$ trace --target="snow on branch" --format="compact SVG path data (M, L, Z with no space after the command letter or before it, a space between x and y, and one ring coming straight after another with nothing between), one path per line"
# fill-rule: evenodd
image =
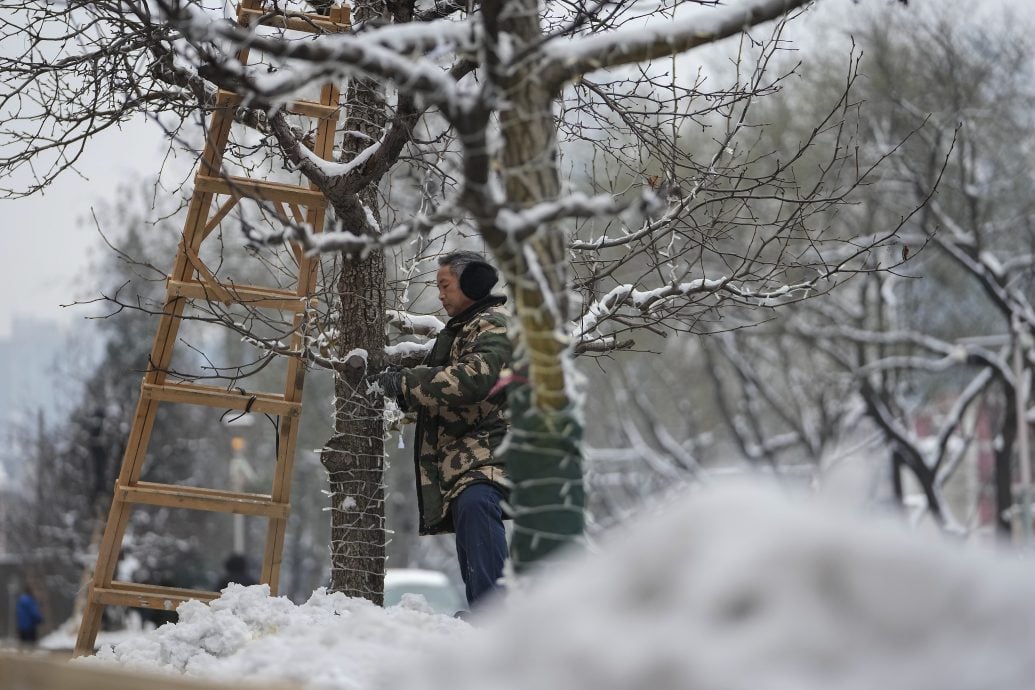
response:
M608 193L590 197L579 192L560 199L541 203L520 211L514 211L504 208L498 211L496 217L496 227L516 240L524 239L532 234L540 225L567 218L613 216L633 212L642 215L653 215L661 206L661 200L650 190L646 190L632 202L621 202Z
M750 0L735 7L726 6L698 12L686 18L658 21L645 26L632 26L611 32L604 32L578 37L568 41L554 40L544 47L547 63L541 72L548 83L557 85L596 70L649 60L680 53L736 34L752 26L781 17L789 11L807 4L810 0Z
M1031 254L1021 254L1004 259L1000 265L1004 274L1009 274L1018 271L1031 269L1035 264L1035 255Z
M619 340L613 336L601 336L586 334L581 339L573 342L573 347L575 354L579 355L593 352L603 354L611 353L617 350L623 350L628 349L634 346L634 341L630 339L624 340Z
M260 245L271 245L286 242L297 242L308 257L327 252L342 252L351 256L364 256L374 248L385 248L401 244L416 235L425 235L443 223L456 222L459 212L447 207L430 214L419 214L410 221L398 225L386 232L378 234L365 234L344 230L320 233L313 232L309 226L297 224L286 224L284 228L279 230L268 230L246 225L243 230L249 242Z
M807 295L815 286L815 280L794 284L784 285L768 290L758 290L734 283L729 277L724 276L717 279L701 279L685 282L675 282L650 290L638 290L631 284L618 285L588 306L581 317L571 325L577 351L602 351L607 349L602 341L607 338L609 343L614 343L614 338L595 331L602 322L613 317L619 317L624 308L627 316L631 310L635 316L646 317L656 314L661 307L677 299L703 294L720 294L744 304L755 306L776 307L799 300L802 294Z
M478 23L466 21L441 20L423 24L391 25L367 30L359 34L322 35L307 41L285 41L278 37L261 35L230 22L213 22L209 15L188 5L174 8L163 2L162 6L173 22L203 55L226 77L239 80L248 89L260 97L272 100L289 98L310 84L355 75L391 80L403 91L421 95L426 102L440 105L448 112L458 112L460 108L456 81L436 61L445 53L468 52L477 48ZM217 51L212 43L228 41L235 46L253 48L272 56L293 62L278 71L270 72L261 66L250 68Z
M419 315L397 310L386 310L386 321L404 335L417 335L432 338L445 327L443 322L435 316L429 315ZM418 342L406 341L386 346L384 352L389 362L405 366L415 366L421 363L434 346L434 339Z
M388 310L386 313L388 324L398 329L401 333L426 336L430 337L434 336L444 328L443 322L435 316L427 315L417 315L397 310Z
M330 178L345 176L365 165L383 146L383 141L379 140L363 149L350 160L344 163L340 163L326 160L317 155L306 146L298 146L299 153L305 157L309 163L317 168L326 176Z
M1035 311L1027 297L1022 291L1007 288L1011 277L1004 264L988 251L979 251L974 243L972 235L959 228L950 215L937 202L932 201L929 205L934 217L950 231L952 238L947 238L940 234L935 234L933 239L944 251L979 281L985 292L1005 314L1016 314L1030 325L1035 327Z
M392 361L402 361L417 357L421 359L431 351L434 345L434 341L430 340L425 342L412 342L408 341L386 346L384 350L386 357Z
M909 430L899 422L884 400L876 393L871 385L864 381L861 392L870 416L882 430L886 437L896 445L902 459L918 478L927 502L926 507L932 515L945 529L953 531L962 531L944 501L934 465L924 451L922 442Z
M935 372L942 372L951 370L962 362L958 356L951 354L938 358L932 358L916 355L890 356L867 363L856 370L856 374L863 375L880 371L905 369Z
M643 237L649 237L678 218L693 199L696 192L696 185L693 193L685 196L667 210L664 215L656 220L643 222L642 227L634 232L627 232L617 237L611 237L604 235L597 239L588 241L578 240L572 240L569 244L569 248L574 251L596 251L633 242ZM650 216L657 210L657 206L648 208L644 206L644 216Z
M582 339L598 327L600 322L607 317L616 314L623 306L630 306L645 314L651 311L664 301L677 296L687 296L698 293L715 291L728 282L724 277L716 280L700 279L688 282L671 284L657 289L646 291L635 290L631 284L619 285L591 304L574 327L574 336L576 340Z
M360 351L351 351L343 357L334 357L331 353L341 337L341 332L334 327L307 338L307 347L306 356L315 363L325 368L339 370L360 366L358 358ZM433 339L425 342L406 341L386 346L382 349L387 362L408 366L415 365L421 362L434 345ZM404 332L435 335L432 329L436 323L441 328L442 324L436 317L410 315L390 309L386 314L390 323L412 325L408 332L405 327L399 329ZM282 343L268 343L246 335L246 340L262 350L284 355L295 354ZM362 366L367 366L368 352L362 350Z

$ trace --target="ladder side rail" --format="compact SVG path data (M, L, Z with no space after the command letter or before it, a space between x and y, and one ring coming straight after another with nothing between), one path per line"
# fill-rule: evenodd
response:
M75 647L75 655L91 653L101 626L103 604L95 601L94 590L108 585L112 580L132 507L113 492L109 515L98 551L98 557ZM130 485L139 479L157 410L158 401L140 395L116 486ZM163 384L186 300L181 297L167 298L156 331L146 373L143 378L145 383ZM191 200L181 242L170 275L180 281L189 278L193 272L185 250L200 243L213 197L212 193L195 193ZM217 100L217 110L212 116L201 165L202 170L218 167L222 159L236 107L231 104L224 106ZM247 61L247 49L237 56L243 61Z
M278 423L280 443L271 495L274 501L287 503L290 499L291 484L295 447L301 419L281 418ZM279 578L287 520L273 518L268 521L266 544L263 557L261 581L269 584L272 594L279 592ZM305 363L299 356L293 356L288 360L284 396L286 400L301 403L304 383ZM315 289L319 257L306 257L296 245L299 264L299 277L297 292L300 296L312 294ZM333 155L337 119L322 119L318 124L314 153L328 161ZM305 313L299 313L294 316L291 349L303 355L304 346ZM326 213L325 207L307 207L306 219L313 232L322 232ZM321 91L321 103L328 105L338 105L341 91L333 84L326 84Z
M112 581L133 504L167 505L189 509L265 515L269 520L261 579L276 593L289 509L291 474L299 427L305 369L304 352L305 309L292 302L290 294L304 306L314 289L319 260L304 256L299 246L294 248L299 274L295 291L242 287L249 297L267 301L262 305L294 311L291 347L283 395L257 393L248 404L272 405L278 415L279 440L272 493L268 497L183 487L139 483L159 403L165 400L190 404L213 404L209 391L182 391L165 383L181 320L188 299L210 294L235 302L243 295L220 283L200 264L199 247L241 197L279 199L279 211L285 215L284 203L288 204L297 223L302 217L300 206L306 207L305 219L317 233L322 230L327 200L311 182L308 188L227 176L222 173L222 164L240 97L233 92L219 91L211 118L179 247L169 275L165 304L156 331L134 418L100 546L74 654L92 653L105 604L124 603L132 596L145 605L165 606L154 586ZM334 84L323 86L320 103L300 101L288 107L289 111L318 119L314 151L323 159L331 159L339 110L340 91ZM349 8L331 8L330 17L305 16L299 30L338 31L348 28ZM258 13L269 19L260 0L242 0L237 17L246 26ZM183 590L181 598L213 599L219 594ZM213 211L216 195L230 192L231 198ZM249 49L238 51L237 60L246 65Z

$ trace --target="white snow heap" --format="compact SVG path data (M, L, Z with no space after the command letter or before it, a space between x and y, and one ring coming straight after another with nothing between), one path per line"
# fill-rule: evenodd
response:
M1030 651L1031 630L1035 630L1035 570L1031 563L1010 563L906 532L905 528L870 517L868 524L828 507L795 505L769 491L740 487L693 495L602 543L600 553L571 564L511 599L471 648L444 650L434 666L403 672L377 687L423 690L448 686L452 690L627 690L631 688L735 690L873 690L877 688L907 688L911 690L981 690L1034 687L1035 657Z
M432 643L446 638L460 645L473 628L458 620L431 614L422 597L405 599L401 605L385 610L365 600L317 590L307 602L297 606L284 597L270 597L268 585L243 586L232 582L213 603L188 602L177 609L180 620L98 652L98 656L83 658L84 663L125 666L145 671L173 672L235 682L284 680L314 688L338 688L356 690L372 687L373 678L408 654L419 653Z
M313 689L402 690L627 690L631 688L733 690L868 690L882 687L915 690L985 690L1030 688L1035 677L1035 655L1030 654L1030 632L1035 629L1035 566L907 532L904 527L867 516L867 521L817 504L795 505L768 489L729 487L693 493L602 541L599 553L578 557L547 570L536 581L523 580L500 610L486 612L474 628L448 617L431 615L412 598L386 611L364 601L319 591L302 607L268 596L264 586L232 586L210 606L194 602L180 608L181 620L104 652L101 660L222 678L294 681Z

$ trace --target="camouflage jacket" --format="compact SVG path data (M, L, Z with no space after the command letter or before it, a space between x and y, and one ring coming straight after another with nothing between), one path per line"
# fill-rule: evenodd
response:
M507 298L490 295L450 320L437 337L433 348L421 366L403 370L401 401L406 409L417 412L414 449L420 519L420 535L454 532L450 510L451 501L466 487L479 482L494 482L506 491L506 478L503 462L495 454L509 427L506 410L506 395L503 390L488 396L502 369L510 365L513 350L507 333L508 311L502 306Z

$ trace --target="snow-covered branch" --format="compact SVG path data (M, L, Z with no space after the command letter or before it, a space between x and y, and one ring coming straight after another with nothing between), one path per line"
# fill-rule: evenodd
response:
M365 234L344 230L319 233L304 225L288 224L283 229L275 230L261 229L248 225L244 226L243 230L250 243L263 245L274 245L286 242L297 242L308 256L330 252L342 252L351 256L364 256L376 247L385 248L399 245L411 239L416 235L425 235L442 224L455 222L459 213L448 207L428 215L420 214L408 222L404 222L385 232L378 234Z
M585 218L614 216L631 212L641 216L654 214L660 207L662 202L651 190L646 190L631 203L622 202L608 194L589 197L581 193L574 193L560 199L544 202L520 211L514 211L504 208L499 210L496 216L496 227L506 233L513 239L520 240L531 235L543 224L569 218Z
M636 290L632 284L618 285L586 308L583 315L576 323L574 329L574 337L580 339L597 328L602 320L617 313L622 307L629 306L643 314L647 314L665 300L675 297L684 297L705 292L714 291L724 286L728 281L724 278L713 280L703 279L673 284L647 291Z
M427 315L418 315L396 310L388 310L387 315L388 323L404 334L432 337L444 328L443 322L435 316Z
M960 451L949 456L950 439L961 427L964 415L974 401L985 392L990 383L994 380L993 371L990 367L979 372L971 381L963 392L954 402L952 407L941 422L941 428L937 436L935 469L939 482L943 482L951 476L963 458L962 445Z
M700 11L682 19L657 21L646 26L632 26L611 32L596 33L567 40L555 39L544 46L546 61L542 74L549 83L558 85L594 71L639 62L681 53L702 45L712 43L741 32L755 25L779 18L789 11L807 4L810 0L749 0L738 6L728 6Z
M1027 322L1029 326L1035 328L1035 311L1024 292L1007 288L1011 275L993 253L978 250L973 235L962 230L951 215L945 211L939 203L932 201L930 205L932 213L938 221L951 231L951 239L935 234L934 241L951 257L978 280L984 291L1002 311L1006 315L1015 313ZM1027 264L1022 261L1013 265L1022 266Z
M446 53L474 51L477 47L478 23L464 21L441 20L423 24L391 25L367 30L359 34L321 35L307 41L287 41L275 36L266 36L228 22L213 22L210 16L188 5L173 9L167 6L173 22L225 79L236 80L257 96L274 102L292 97L309 85L351 76L362 76L393 81L402 91L420 95L425 102L440 105L447 114L462 111L461 96L455 80L437 61ZM262 66L246 67L214 48L213 41L229 42L233 45L257 49L270 56L289 61L283 68L272 72ZM429 57L418 57L429 52Z
M784 286L770 291L758 292L735 286L726 277L716 279L703 279L674 283L650 290L637 290L633 284L619 285L584 308L582 316L570 324L576 354L593 352L604 353L632 347L634 343L631 339L621 340L616 335L603 333L597 328L606 321L614 320L629 328L643 327L660 332L650 324L659 324L661 328L672 327L670 312L679 310L684 306L679 300L699 299L707 295L718 295L752 306L780 307L779 297L789 297L793 302L796 292L811 290L811 282L798 285Z
M382 149L383 142L379 140L366 147L350 160L342 163L325 160L317 155L308 148L303 146L299 147L300 152L308 161L312 165L319 169L325 177L341 177L349 174L360 168L377 153Z
M609 336L587 333L581 335L579 339L573 341L573 350L576 355L591 353L605 354L614 352L620 350L625 350L633 347L635 343L632 339L620 340L613 336Z

